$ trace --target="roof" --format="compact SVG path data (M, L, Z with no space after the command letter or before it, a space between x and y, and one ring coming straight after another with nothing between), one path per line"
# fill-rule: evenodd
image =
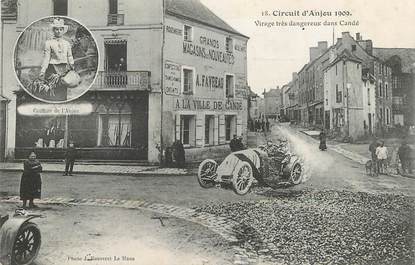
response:
M362 61L361 59L349 51L350 50L345 49L338 55L334 61L329 64L327 68L332 66L338 62L345 59L349 61L353 61L359 63L363 62Z
M387 61L392 57L396 55L400 57L402 64L402 71L405 72L410 73L412 68L413 70L415 67L414 62L415 64L415 48L373 48L373 55L381 60L386 62Z
M183 18L203 24L217 29L223 30L229 33L235 34L241 36L245 38L249 38L239 32L233 28L209 9L203 4L198 0L166 0L166 12L167 14L181 18Z
M17 0L1 0L1 18L2 20L9 19L16 19L17 15Z

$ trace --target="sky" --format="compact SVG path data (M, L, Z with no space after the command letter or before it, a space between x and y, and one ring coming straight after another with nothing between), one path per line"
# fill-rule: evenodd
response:
M415 29L414 25L415 1L409 0L278 0L201 0L206 6L239 32L250 37L248 44L248 84L254 92L261 93L266 90L287 84L291 79L292 73L300 70L309 60L309 47L316 46L318 41L327 41L331 46L334 32L335 39L341 37L341 32L348 31L353 37L357 31L362 35L363 39L372 39L374 47L403 48L415 48ZM338 22L343 21L354 22L358 21L359 25L306 27L302 28L298 26L282 26L260 27L255 24L257 20L274 23L283 21L287 23L291 21ZM320 11L331 12L331 16L319 17L303 16L272 16L273 12L277 11L290 12L294 15L297 9L301 15L303 11ZM349 11L350 16L335 16L335 11ZM267 11L271 16L262 16L263 11Z

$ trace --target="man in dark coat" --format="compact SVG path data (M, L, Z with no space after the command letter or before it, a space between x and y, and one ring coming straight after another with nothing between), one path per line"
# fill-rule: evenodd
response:
M237 136L238 135L234 134L232 139L231 140L229 144L231 151L232 152L238 151L239 145L238 141Z
M320 143L319 148L322 152L323 151L327 150L326 141L326 135L323 129L320 133L319 137Z
M174 142L172 147L173 149L173 158L175 163L178 168L184 168L185 166L185 152L184 147L180 140L178 140Z
M407 143L406 141L403 141L401 145L398 150L398 155L401 162L402 168L402 173L410 173L412 172L411 157L411 148Z
M76 149L73 142L70 142L68 147L65 153L65 171L63 175L65 176L70 175L68 176L72 176L73 170L74 165L77 154Z

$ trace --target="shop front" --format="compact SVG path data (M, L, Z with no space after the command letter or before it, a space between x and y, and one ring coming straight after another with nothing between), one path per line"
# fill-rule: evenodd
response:
M170 97L167 102L166 106L170 108L164 112L164 119L163 128L164 142L166 146L170 146L175 140L180 140L185 147L187 160L199 160L205 158L220 157L225 153L229 153L229 148L228 144L234 135L241 136L245 138L247 122L247 100L241 99L209 99L190 97Z
M79 151L79 159L86 160L147 160L148 148L147 144L148 126L148 92L142 91L90 91L70 104L60 105L37 105L35 100L23 92L19 92L17 97L16 137L15 159L25 159L29 152L34 150L40 159L63 159L68 142L73 142Z

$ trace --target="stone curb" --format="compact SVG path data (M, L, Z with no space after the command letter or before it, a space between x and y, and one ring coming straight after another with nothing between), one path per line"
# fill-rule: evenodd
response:
M239 240L236 235L244 232L242 231L234 231L234 227L238 227L239 223L229 218L218 216L211 214L197 211L193 209L177 206L155 203L142 200L99 199L80 199L57 197L52 198L45 198L38 200L38 204L54 204L80 206L109 207L114 207L130 209L142 209L151 211L159 214L172 216L181 219L201 225L207 228L213 232L219 235L233 246L234 254L233 264L247 265L258 264L258 254L242 248L238 246ZM10 196L6 197L0 197L0 202L9 203L16 203L20 202L20 198L17 196ZM52 264L48 258L44 256L41 260L48 264ZM266 252L260 253L266 257Z
M164 172L149 170L142 170L144 171L132 172L117 172L89 171L74 171L74 174L79 175L83 174L84 175L108 175L129 176L155 176L153 175L162 176L190 176L194 175L190 172L186 170L186 172ZM22 172L22 169L4 168L0 168L0 172ZM63 171L61 170L44 170L43 173L61 173L62 175Z

